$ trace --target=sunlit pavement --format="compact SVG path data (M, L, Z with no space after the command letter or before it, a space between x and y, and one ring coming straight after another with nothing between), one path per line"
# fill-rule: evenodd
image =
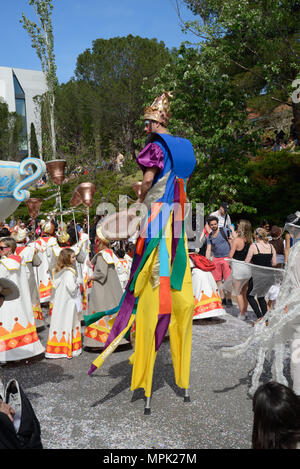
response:
M246 339L252 330L251 321L237 320L238 310L236 306L227 309L227 314L221 317L194 321L190 387L191 402L184 402L184 392L175 385L168 337L164 340L158 353L154 373L150 415L144 415L144 394L142 390L130 392L131 370L128 360L132 352L130 346L121 346L107 361L104 366L90 377L87 373L97 354L84 351L81 356L71 359L47 359L40 357L30 361L3 366L3 377L5 382L14 377L18 379L30 399L40 421L44 448L111 449L166 449L251 448L252 402L248 394L255 357L254 350L250 349L242 356L232 359L221 358L219 347L238 344ZM42 344L46 344L49 326L39 333ZM271 379L270 366L267 366L262 377L263 382ZM288 369L285 373L290 380Z

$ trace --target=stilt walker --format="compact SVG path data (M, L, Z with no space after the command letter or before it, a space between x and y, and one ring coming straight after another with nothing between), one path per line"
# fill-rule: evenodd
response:
M188 140L170 135L167 130L167 124L170 116L169 111L168 93L163 93L150 107L146 108L144 116L145 130L149 137L147 144L136 159L144 174L142 183L135 186L138 198L137 202L146 205L148 213L143 222L136 245L129 281L119 306L118 313L102 354L94 361L89 371L90 376L117 347L124 336L128 333L134 321L136 325L135 350L129 361L133 365L131 387L132 391L142 387L145 391L146 402L145 415L151 412L150 402L152 387L153 370L157 353L169 327L171 352L176 384L185 390L185 402L189 401L189 382L194 301L191 275L184 224L184 213L186 198L185 182L191 175L196 163L192 145ZM104 231L104 237L110 235ZM113 313L106 311L102 315ZM102 317L100 313L94 317Z

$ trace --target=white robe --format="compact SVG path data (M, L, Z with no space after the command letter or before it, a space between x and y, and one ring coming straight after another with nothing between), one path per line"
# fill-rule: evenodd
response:
M22 264L21 256L12 255L12 256L2 258L0 261L0 277L7 278L15 283L19 287L20 295L16 300L4 302L0 310L0 362L4 362L20 360L33 357L41 354L45 350L40 341L37 334L26 272L26 266Z
M76 280L76 271L72 268L68 267L54 275L51 300L53 304L50 327L45 358L71 358L80 355L82 351L81 329L79 317L79 312L81 304L81 298L78 284Z
M190 264L192 271L192 279L193 291L195 306L194 310L193 319L201 319L210 317L219 316L226 314L226 312L223 307L221 299L219 294L217 285L211 272L202 270L198 268L194 267L192 260L190 258Z

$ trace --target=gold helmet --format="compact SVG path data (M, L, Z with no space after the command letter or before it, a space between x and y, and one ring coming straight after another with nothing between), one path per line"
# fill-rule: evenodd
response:
M151 106L145 108L144 113L144 120L151 120L159 122L162 125L166 127L171 116L170 111L170 106L168 98L173 96L170 92L164 92L163 94L155 99Z

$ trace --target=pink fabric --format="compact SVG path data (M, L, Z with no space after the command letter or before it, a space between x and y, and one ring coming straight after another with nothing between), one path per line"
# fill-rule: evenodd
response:
M138 156L137 158L137 162L141 168L144 173L147 168L157 167L160 171L164 168L164 159L163 152L159 145L158 145L154 143L149 143L149 144L145 146L145 147Z
M222 281L222 279L226 280L230 275L231 274L231 270L229 265L227 261L223 258L213 258L212 262L216 265L216 269L212 271L212 274L216 282L218 281Z

